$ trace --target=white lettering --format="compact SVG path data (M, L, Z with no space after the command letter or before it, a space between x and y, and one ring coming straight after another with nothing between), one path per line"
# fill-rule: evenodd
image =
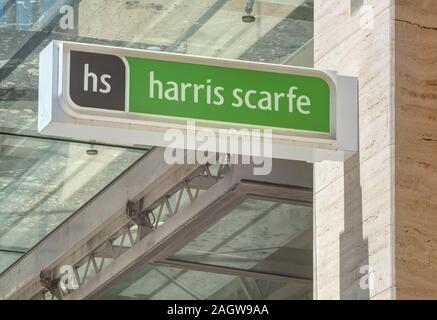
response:
M103 74L101 77L101 80L102 84L106 87L103 89L98 90L102 93L106 94L110 92L111 90L111 86L107 80L111 79L111 76L107 74Z
M60 14L64 14L61 18L59 22L60 26L61 29L66 30L73 30L74 28L74 11L72 6L68 5L63 5L60 9Z
M97 76L95 73L89 72L89 64L85 64L84 67L84 91L88 91L89 89L89 78L91 78L93 82L92 86L93 86L92 92L97 92L98 83L96 82L98 81Z

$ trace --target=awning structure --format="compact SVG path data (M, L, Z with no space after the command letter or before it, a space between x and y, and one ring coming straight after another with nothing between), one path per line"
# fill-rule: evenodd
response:
M182 272L202 272L282 283L294 283L298 294L312 289L312 165L303 163L280 160L274 162L272 173L268 176L254 176L252 165L167 165L162 162L163 149L155 148L131 169L95 197L90 203L64 222L52 233L29 252L0 278L0 293L2 298L26 299L39 299L53 296L59 299L87 299L119 296L123 299L123 280L131 284L145 276L150 269L162 274L170 282L178 283L178 275L168 275L168 268ZM62 293L59 288L62 266L72 266L77 288ZM203 298L213 296L232 282L233 278L217 287L217 282ZM239 247L248 248L246 237L250 238L252 252L240 252ZM220 229L225 230L225 234L220 234Z
M313 6L311 0L258 0L253 6L256 23L242 23L246 0L170 1L45 0L39 1L0 1L0 37L4 44L0 52L0 299L15 298L23 299L61 297L55 286L61 266L74 265L80 280L80 288L61 298L158 298L179 296L183 298L232 298L236 294L246 298L264 298L287 294L301 297L311 290L311 275L304 266L311 264L311 232L307 231L295 239L294 235L312 225L307 212L311 208L310 184L290 186L271 176L264 181L254 178L249 169L220 167L213 162L208 166L169 166L162 162L162 150L148 146L128 147L39 136L37 132L38 54L51 40L73 41L133 48L311 67L313 60ZM68 11L63 6L72 6L76 18L73 29L60 29L59 21ZM294 198L294 187L308 189L308 198ZM304 180L310 164L292 171ZM273 234L272 239L263 243L256 234ZM284 271L283 260L295 262L296 267ZM293 218L295 211L300 219L296 230ZM273 226L287 228L277 234L273 232ZM234 230L234 234L222 234L224 229ZM169 246L168 252L160 250L164 243ZM126 256L126 266L121 263L121 255ZM142 212L149 212L147 220ZM248 250L241 250L242 243ZM202 288L194 289L201 282Z

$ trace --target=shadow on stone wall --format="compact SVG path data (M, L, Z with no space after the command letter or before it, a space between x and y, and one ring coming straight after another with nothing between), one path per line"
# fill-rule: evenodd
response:
M365 286L361 287L360 280L365 274L360 273L361 268L369 265L368 256L368 240L364 239L363 228L363 217L362 194L360 176L359 153L344 163L344 232L340 236L340 299L349 300L368 300L370 296L369 288Z

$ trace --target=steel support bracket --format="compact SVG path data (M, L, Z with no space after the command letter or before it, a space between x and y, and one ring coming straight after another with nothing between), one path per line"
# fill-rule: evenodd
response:
M41 285L51 293L58 298L62 297L61 296L61 293L59 289L59 279L54 278L53 276L53 272L50 270L42 270L40 273L40 279Z
M136 201L128 201L126 205L126 213L128 218L140 228L140 238L142 238L148 233L152 232L153 228L148 212L142 209L142 199Z

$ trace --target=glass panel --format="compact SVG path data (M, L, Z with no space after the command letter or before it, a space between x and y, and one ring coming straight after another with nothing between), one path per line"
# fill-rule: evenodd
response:
M54 0L32 0L18 1L0 0L0 111L0 132L11 132L37 136L38 54L52 39L103 44L153 50L176 51L180 53L276 63L290 63L291 61L311 67L312 59L291 59L296 52L313 38L313 0L256 0L250 12L255 18L254 22L245 24L242 20L248 0L204 0L200 1L184 0L150 0L134 1L102 0L72 1L72 6L61 8L66 1Z
M13 248L13 251L25 252L45 236L70 215L78 209L104 187L144 154L144 150L131 150L102 146L91 146L87 144L71 143L35 138L4 135L0 134L0 249Z
M252 23L242 23L242 16L247 15L244 9L250 1L242 0L233 0L225 2L223 6L200 27L198 31L177 47L177 51L197 55L202 55L218 57L276 63L283 63L287 57L311 39L313 34L313 8L312 1L296 0L267 0L255 1L251 13L256 20Z
M312 283L304 284L293 282L282 283L213 273L180 269L165 267L158 267L151 265L146 265L132 273L126 278L109 289L103 296L104 299L137 299L160 300L166 299L185 300L243 300L286 299L311 299Z
M24 0L20 1L0 0L0 245L0 271L40 240L141 156L145 151L33 138L29 136L37 136L38 54L52 39L93 43L153 50L158 50L265 62L312 66L313 0L256 0L252 9L246 0L143 0L135 1L103 0L70 1L56 0ZM283 223L279 219L256 217L256 207L251 207L253 215L246 213L247 220L235 220L236 223L254 223L242 233L258 245L255 251L245 239L234 234L238 225L228 225L229 232L222 227L211 241L185 248L179 253L192 258L186 261L217 263L214 259L222 259L221 264L247 268L279 272L281 264L260 265L262 261L281 261L290 255L306 262L309 244L294 245L286 252L286 241L292 241L293 234L300 226L290 227L290 215L275 207L273 211L283 216ZM217 276L222 281L238 282L235 277ZM223 237L235 238L221 248L220 243ZM242 15L252 16L256 19L250 23L243 22ZM258 221L276 226L265 230ZM209 295L198 288L201 298ZM182 291L179 296L186 297L186 291ZM250 232L261 232L258 237ZM164 291L155 296L166 296ZM261 234L267 238L260 242ZM299 256L297 248L303 250ZM282 227L288 223L289 229Z
M170 259L174 260L229 267L240 269L285 275L312 278L312 208L254 199L247 199L230 213L186 246Z
M18 259L22 256L22 253L18 253L6 251L2 251L5 249L0 248L0 273L2 272L12 264Z

